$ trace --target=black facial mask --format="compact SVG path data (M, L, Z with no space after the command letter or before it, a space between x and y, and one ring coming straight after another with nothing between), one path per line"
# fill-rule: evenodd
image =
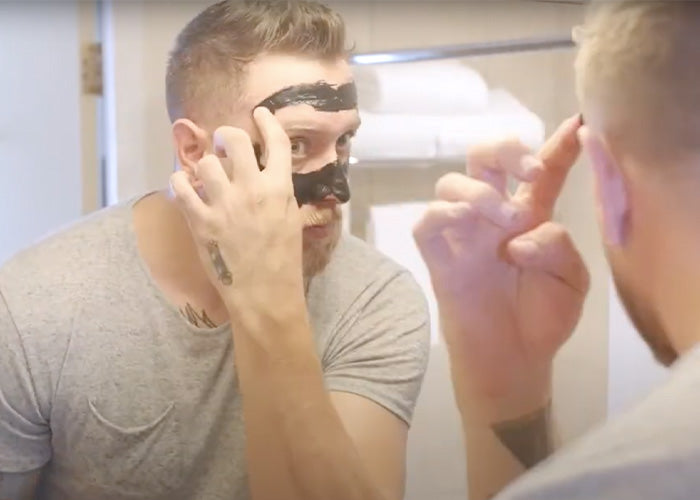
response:
M305 174L292 174L292 180L294 188L295 197L299 205L322 201L328 196L333 195L341 204L350 200L350 191L348 181L348 163L337 161L324 166L321 170Z
M349 163L338 161L328 164L318 171L304 174L292 173L292 180L295 197L299 206L310 203L319 202L323 200L330 195L334 195L337 200L341 203L346 203L350 198L350 190L348 180L348 175ZM262 152L260 146L256 144L254 148L260 170L264 170L264 166L261 162L262 158Z
M353 81L339 86L334 86L322 81L311 84L305 84L287 87L279 91L261 102L257 107L266 107L273 113L285 107L304 104L312 106L316 111L333 112L355 109L357 108L357 90Z
M351 82L337 86L321 81L311 84L305 84L287 87L279 91L261 102L257 107L266 107L273 113L285 107L304 104L312 106L316 111L329 112L337 112L347 110L357 109L357 93L355 83ZM292 174L292 178L295 196L299 205L321 201L330 195L334 195L340 203L344 203L350 200L350 191L348 181L348 163L339 160L325 166L320 170L305 174ZM265 168L261 163L261 149L259 145L255 145L255 151L260 169Z

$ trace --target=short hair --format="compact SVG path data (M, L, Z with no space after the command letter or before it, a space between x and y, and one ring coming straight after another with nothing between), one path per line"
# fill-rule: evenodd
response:
M652 161L675 159L700 152L700 39L700 3L691 1L595 0L585 23L573 33L580 48L576 62L578 96L585 110L591 105L602 113L606 135L627 153Z
M321 3L305 0L224 0L208 7L187 24L178 36L168 61L166 77L166 96L168 113L172 122L180 118L204 121L233 110L242 93L246 66L258 56L264 54L281 54L300 55L327 60L348 57L345 25L340 15ZM229 99L222 107L222 95Z

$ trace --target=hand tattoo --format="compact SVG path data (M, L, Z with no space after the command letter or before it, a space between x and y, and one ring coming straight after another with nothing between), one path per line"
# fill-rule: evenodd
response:
M492 425L492 429L501 442L518 460L523 466L529 469L550 455L554 451L550 433L551 403L545 407L525 416L509 421L502 422Z
M187 302L184 312L183 310L180 311L183 316L193 325L197 327L202 327L215 328L217 327L216 323L209 318L205 310L202 310L201 314L196 312L194 308Z
M207 244L207 248L218 277L222 284L228 286L232 284L232 276L222 257L217 241L212 240Z

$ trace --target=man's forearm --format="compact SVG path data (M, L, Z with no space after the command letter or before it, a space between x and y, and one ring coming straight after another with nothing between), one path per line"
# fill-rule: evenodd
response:
M485 423L480 424L474 421L463 420L463 424L466 446L469 498L473 500L485 500L493 497L530 468L534 466L553 452L553 432L549 415L549 407L547 406L534 413L503 422Z
M341 421L324 386L321 365L316 353L303 301L288 314L280 313L271 314L263 307L247 307L243 313L235 312L238 319L233 326L237 369L243 401L243 414L246 426L248 467L251 491L253 500L303 499L308 500L325 500L329 498L340 500L386 500L371 479Z

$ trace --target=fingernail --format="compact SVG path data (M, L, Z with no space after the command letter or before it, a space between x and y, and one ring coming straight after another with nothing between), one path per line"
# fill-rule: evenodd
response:
M582 115L581 113L577 113L576 115L571 118L570 117L570 122L568 125L567 129L571 131L578 129L582 124Z

